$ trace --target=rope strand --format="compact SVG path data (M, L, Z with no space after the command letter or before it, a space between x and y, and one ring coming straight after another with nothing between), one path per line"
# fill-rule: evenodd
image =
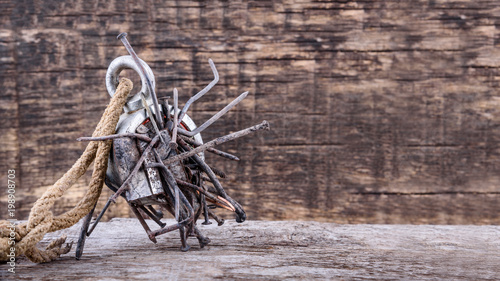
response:
M15 227L15 249L16 257L23 254L35 263L49 262L70 251L72 243L62 247L66 240L66 235L54 240L45 250L41 250L35 246L43 238L46 233L68 228L75 224L89 212L97 201L101 193L107 168L108 157L112 144L111 140L89 143L82 155L68 171L36 201L31 210L28 221ZM114 134L117 122L128 97L133 86L129 79L122 78L114 95L102 116L92 136L97 137ZM94 168L91 181L87 192L74 208L55 218L50 210L54 204L86 171L94 160ZM8 261L10 249L14 245L9 245L10 230L8 221L0 221L0 261Z

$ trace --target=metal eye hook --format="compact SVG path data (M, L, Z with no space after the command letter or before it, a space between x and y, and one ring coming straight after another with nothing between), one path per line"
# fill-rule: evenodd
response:
M130 44L127 39L127 33L123 32L118 35L117 39L121 40L127 50L143 75L145 79L147 85L150 92L156 114L156 121L159 127L164 128L163 119L161 116L157 97L154 89L154 85L153 85L149 75L143 66L141 59L137 55Z
M140 76L141 80L141 90L129 100L124 108L126 112L133 111L142 108L142 103L139 93L144 93L147 99L151 99L151 94L148 87L146 82L146 78L135 62L131 56L120 56L112 61L108 67L105 80L106 80L106 87L109 94L112 98L116 90L116 88L119 82L118 80L120 72L126 69L133 69ZM140 61L146 72L150 78L153 88L155 85L155 80L154 75L150 67L142 60Z

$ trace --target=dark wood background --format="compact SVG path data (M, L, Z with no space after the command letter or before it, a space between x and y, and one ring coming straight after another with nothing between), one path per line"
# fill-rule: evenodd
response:
M200 124L242 92L250 91L249 97L203 134L206 140L267 120L271 123L272 131L247 137L220 147L240 156L242 161L237 163L209 156L209 162L227 172L230 177L222 182L230 195L242 203L251 219L271 219L316 220L346 223L500 224L500 95L500 49L500 6L497 1L210 1L0 1L0 118L1 122L0 163L2 186L6 186L7 169L15 169L17 177L17 219L26 219L33 202L75 162L87 144L74 141L78 136L90 136L109 100L104 82L107 66L115 57L128 54L115 35L126 30L136 51L154 70L159 96L170 95L174 86L180 90L181 104L212 80L207 58L213 58L221 76L220 83L208 94L192 106L188 113ZM91 178L88 172L55 207L56 214L66 210L78 201ZM128 210L123 201L111 208L110 216L128 216ZM6 193L2 192L2 206L6 201Z

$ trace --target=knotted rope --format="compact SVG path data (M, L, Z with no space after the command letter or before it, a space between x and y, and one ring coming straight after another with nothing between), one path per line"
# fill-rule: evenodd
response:
M52 232L70 227L77 223L80 219L87 215L96 203L101 193L107 168L109 152L112 145L112 140L97 142L90 142L81 156L67 172L37 200L31 210L28 222L23 223L15 226L15 245L8 243L11 235L10 222L6 221L0 221L0 261L9 261L10 247L15 247L15 256L24 255L36 263L49 262L70 251L72 243L62 247L66 239L66 235L53 241L43 251L35 246L48 232ZM102 116L92 136L96 137L114 134L117 122L133 85L129 79L122 78L114 95ZM50 210L56 201L86 172L93 160L94 168L91 181L88 189L84 196L73 209L55 218Z

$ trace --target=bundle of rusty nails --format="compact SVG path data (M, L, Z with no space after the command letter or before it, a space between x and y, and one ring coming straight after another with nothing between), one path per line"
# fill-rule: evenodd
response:
M85 217L77 246L76 254L77 260L81 257L86 238L90 235L110 205L120 196L124 197L145 230L150 240L156 243L156 236L179 229L182 251L187 251L190 247L187 243L188 236L196 236L202 249L209 241L195 224L200 216L204 216L204 224L211 224L209 218L213 218L219 226L225 222L211 210L219 207L235 212L237 223L245 221L246 215L241 205L229 196L224 190L218 178L225 178L225 173L205 163L204 151L238 162L239 158L229 153L215 149L214 146L246 135L259 130L269 130L269 125L267 121L252 127L220 137L203 144L199 134L247 96L249 92L245 92L200 126L196 127L186 113L191 104L208 92L219 80L218 73L212 60L208 60L214 76L213 81L202 90L190 98L179 113L178 106L178 89L173 89L173 107L166 98L161 105L155 93L154 77L148 65L141 61L127 40L125 32L118 36L131 56L120 57L120 61L133 60L134 65L128 64L137 71L146 87L141 90L135 104L141 106L127 109L118 122L116 134L103 137L81 137L78 141L99 141L113 139L113 147L111 153L105 182L114 192L90 228L90 225L95 208ZM117 75L126 65L119 64L113 67L108 68L110 83L117 83ZM162 221L163 215L161 208L172 214L177 222L168 226ZM143 213L154 221L161 227L153 232L143 218ZM148 104L148 99L152 101L152 105Z

